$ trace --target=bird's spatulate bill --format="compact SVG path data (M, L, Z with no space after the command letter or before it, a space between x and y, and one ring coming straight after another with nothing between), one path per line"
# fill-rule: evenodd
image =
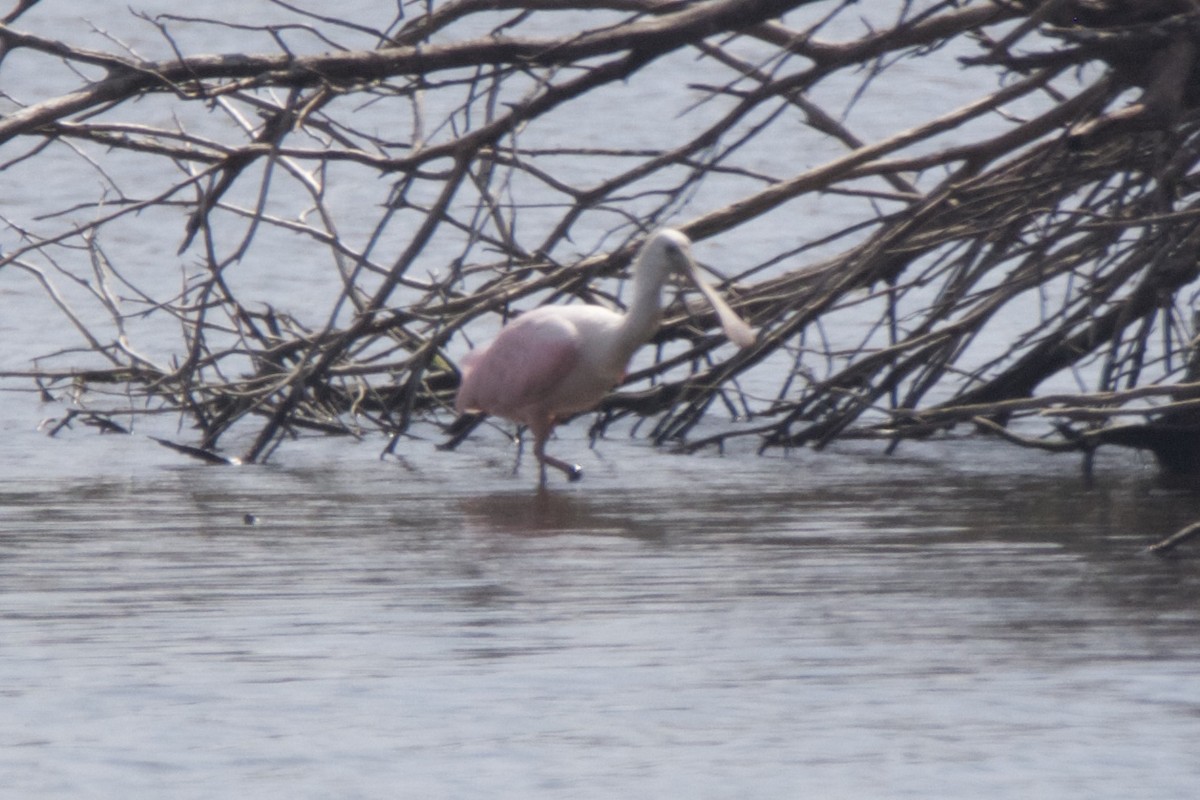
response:
M719 295L698 276L694 274L691 277L696 287L705 297L713 307L717 314L725 334L733 343L742 348L750 347L756 340L756 333Z

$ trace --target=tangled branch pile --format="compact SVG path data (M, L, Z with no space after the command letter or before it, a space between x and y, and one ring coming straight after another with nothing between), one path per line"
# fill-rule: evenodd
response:
M0 120L0 166L10 187L0 289L69 320L72 330L27 368L5 372L71 404L64 418L127 426L136 415L181 413L200 431L194 445L212 453L236 430L245 460L260 460L298 431L402 433L420 419L449 420L458 357L511 314L543 302L621 302L622 274L644 233L667 223L693 236L739 311L763 332L752 350L722 349L712 320L679 303L625 385L602 406L597 431L622 418L652 418L652 437L699 447L751 435L764 447L826 444L841 436L920 437L966 422L1028 445L1089 452L1105 442L1151 448L1174 471L1200 471L1200 368L1190 360L1200 224L1199 8L1188 0L904 0L866 5L838 0L675 2L671 0L399 3L396 18L339 17L269 0L236 21L165 16L129 18L136 42L94 26L71 39L48 35L50 10L25 1L0 26L4 112ZM240 46L236 55L209 55L216 41Z

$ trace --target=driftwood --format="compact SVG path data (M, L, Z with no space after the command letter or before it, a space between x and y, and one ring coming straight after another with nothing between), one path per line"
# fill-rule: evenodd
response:
M79 78L57 96L9 98L0 120L0 172L29 181L41 164L69 158L102 189L28 211L0 210L16 241L0 253L0 284L32 284L74 329L79 344L4 375L66 405L58 425L104 420L128 430L141 415L181 415L198 433L182 447L213 455L233 445L243 461L264 461L287 437L307 433L402 435L420 420L449 424L458 357L502 318L541 302L621 302L621 276L642 236L663 223L682 228L726 275L735 308L763 330L758 345L742 354L720 348L714 320L675 304L654 345L592 421L597 435L621 420L650 420L636 431L695 449L749 436L761 447L824 446L843 436L875 436L895 444L967 425L1017 444L1087 454L1107 444L1151 449L1166 471L1200 474L1200 383L1192 367L1200 210L1200 9L1186 0L960 0L878 3L625 0L603 3L461 1L403 5L393 21L342 20L272 3L278 21L254 25L169 15L141 21L158 33L162 54L144 57L99 33L85 44L36 32L34 2L22 2L0 24L0 58L69 67ZM873 139L855 130L858 112L877 96L925 96L904 81L905 64L935 59L981 87L970 100ZM577 112L600 115L626 85L663 93L663 135L634 144L620 134L569 141L553 133ZM247 275L289 282L298 270L273 258L279 241L305 242L321 287L318 309L289 307L247 286ZM150 266L124 245L142 224L176 232L178 257ZM225 56L191 51L183 43L192 32L251 38L262 48ZM806 200L834 196L859 215L807 223ZM694 81L681 84L679 61L698 64Z
M1171 552L1180 545L1200 535L1200 521L1188 525L1173 534L1146 548L1144 552L1159 555L1165 555Z

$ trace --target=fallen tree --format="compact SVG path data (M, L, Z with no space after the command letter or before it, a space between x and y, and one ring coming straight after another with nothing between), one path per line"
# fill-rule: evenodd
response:
M160 16L129 21L153 33L146 54L99 27L75 40L45 35L36 2L21 2L0 27L0 65L21 75L57 70L56 89L38 96L7 78L0 128L0 172L11 182L37 181L42 171L67 170L70 189L6 208L0 287L23 283L72 325L75 340L2 377L28 383L66 405L53 430L77 421L128 429L141 415L182 415L198 432L179 446L217 459L233 433L241 460L261 461L293 434L402 434L422 419L448 423L460 355L509 315L543 302L621 302L622 275L644 234L667 223L688 233L721 276L736 309L762 330L751 350L721 349L714 320L681 303L672 307L653 349L598 412L594 431L634 418L656 440L698 449L749 436L761 447L824 446L842 436L876 436L895 443L965 425L1029 446L1090 454L1105 444L1150 448L1169 472L1200 473L1200 379L1192 349L1200 208L1197 182L1200 10L1184 0L974 0L875 3L624 0L602 3L461 1L401 4L395 19L344 19L270 1L245 21ZM148 230L177 249L174 256L138 250ZM218 56L196 44L221 39L247 48ZM957 89L947 98L931 78L951 69Z

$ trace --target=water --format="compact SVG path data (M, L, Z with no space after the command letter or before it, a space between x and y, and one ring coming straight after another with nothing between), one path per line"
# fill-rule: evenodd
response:
M774 457L680 457L617 439L584 456L586 480L539 496L528 472L513 478L503 442L475 442L449 455L418 445L404 462L377 463L373 446L302 446L279 466L232 469L191 466L136 436L45 443L27 478L9 480L0 496L0 673L6 720L0 728L0 772L14 797L611 797L623 791L646 797L1191 797L1199 772L1190 747L1200 723L1199 571L1195 557L1140 557L1138 548L1187 520L1194 497L1157 490L1126 461L1108 464L1091 490L1060 460L1015 460L1007 448L974 447L970 472L935 447L890 460L868 451ZM120 466L103 474L86 469L88 450ZM52 470L70 458L82 458L78 469ZM583 448L567 433L559 449Z
M1075 462L987 441L912 444L888 458L872 443L825 452L678 456L618 437L587 450L583 422L563 429L552 450L585 465L585 480L537 494L529 465L513 477L511 447L486 428L452 454L435 450L438 432L424 428L381 463L382 441L289 441L268 466L217 468L195 464L143 437L143 427L186 441L167 421L140 421L136 436L103 436L80 424L50 440L35 427L63 411L28 394L2 392L0 412L0 780L7 796L27 798L532 798L1193 797L1200 772L1193 749L1200 726L1200 543L1165 558L1140 555L1141 548L1197 518L1196 494L1157 487L1152 468L1132 454L1103 453L1094 487L1082 483ZM26 369L30 357L74 344L69 330L49 327L28 276L0 273L4 369ZM137 221L147 266L178 245L179 227ZM41 175L37 193L9 195L8 215L32 217L47 187L76 187L64 163L63 175ZM24 99L37 93L10 58L5 89ZM159 40L133 25L116 33L144 50ZM76 12L42 3L28 19ZM163 269L172 292L179 275Z

